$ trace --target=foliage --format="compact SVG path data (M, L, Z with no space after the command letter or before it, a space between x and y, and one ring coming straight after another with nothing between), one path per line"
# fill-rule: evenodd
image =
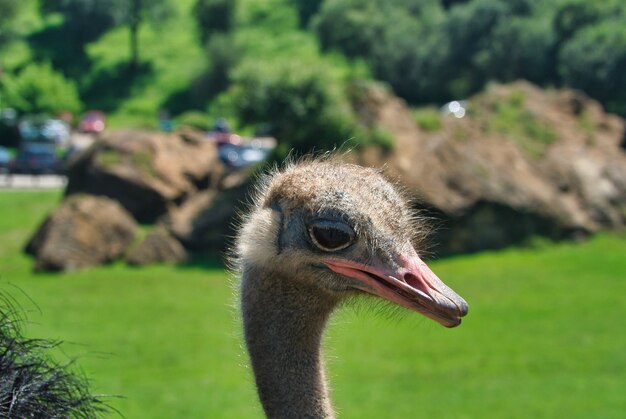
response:
M2 44L6 35L6 30L10 25L13 19L19 11L20 4L20 0L0 0L0 45Z
M568 0L557 6L552 23L559 45L572 37L579 31L602 20L611 19L624 14L623 7L620 7L617 1L588 2L583 0Z
M565 83L586 92L607 104L610 109L626 114L626 19L620 20L615 19L588 27L578 32L564 44L559 56L559 71Z
M34 60L49 60L57 70L75 81L88 107L105 108L111 115L110 124L154 125L156 112L165 106L175 115L192 108L219 115L217 106L234 101L223 99L220 94L234 86L233 74L237 68L261 61L297 61L329 68L330 73L345 73L336 82L345 86L349 78L344 76L353 62L364 63L368 76L388 83L395 92L413 105L435 105L464 98L479 91L491 80L505 82L522 78L544 86L573 86L600 100L611 110L626 114L626 100L623 92L621 38L625 27L626 3L620 0L593 2L582 0L554 0L543 2L532 0L470 0L452 1L430 0L284 0L278 1L256 0L142 0L43 0L23 5L27 15L38 4L46 17L35 24L32 17L12 24L15 34L24 38L2 46L3 63L10 72ZM131 32L131 64L129 72L128 53L119 46L129 41L127 30ZM14 4L14 0L0 0L0 4Z
M319 10L323 0L291 0L297 9L301 27L306 28L311 20Z
M356 0L328 0L323 3L322 7L313 24L323 49L338 49L348 57L365 57L371 54L376 41L380 39L384 28L384 15L377 10L377 5L373 2L363 2Z
M39 4L42 14L47 15L55 13L59 13L63 15L64 19L63 24L64 30L67 34L67 41L78 44L82 49L84 45L96 39L115 24L121 18L120 13L115 0L101 0L97 1L89 0L40 0Z
M81 47L87 43L94 40L107 30L114 26L128 26L130 34L130 49L131 53L130 62L132 68L136 68L139 64L138 30L144 21L155 22L162 22L172 13L173 9L169 0L43 0L40 4L43 13L59 12L64 16L64 23L69 32L69 38L78 43Z
M297 152L306 152L316 149L330 149L341 145L352 137L357 130L355 120L343 93L340 81L335 78L327 67L321 65L313 66L292 62L280 62L273 65L244 65L234 75L233 100L239 119L251 124L269 124L268 133L275 136L286 149L280 150L280 154L286 154L291 147Z
M225 33L230 32L234 24L235 11L237 2L234 0L197 0L194 6L193 11L200 34L200 39L203 44L215 33Z
M183 113L176 118L177 125L183 126L187 126L199 129L205 131L210 131L213 126L213 122L211 118L205 113L198 111L188 111Z
M502 21L494 29L489 44L489 51L482 54L480 59L475 60L488 79L496 79L503 82L511 81L521 78L537 83L545 83L555 78L555 74L552 50L555 42L554 35L551 29L549 20L545 19L539 21L535 18L521 17L513 17Z
M239 62L241 53L238 45L236 45L232 36L220 34L216 34L212 36L207 44L207 51L210 61L209 69L207 74L209 87L208 95L213 96L222 91L227 89L231 82L232 72L235 67Z
M378 1L362 2L351 0L327 0L314 19L314 27L324 50L338 50L347 56L364 58L372 69L375 77L389 82L395 92L414 104L446 101L466 97L482 89L489 80L508 81L523 78L540 84L549 85L562 83L579 87L584 84L587 93L611 104L622 102L626 110L626 100L619 88L610 99L590 86L604 84L607 68L593 75L592 67L603 59L617 71L621 70L619 39L626 25L624 4L613 0L602 2L586 2L582 0L568 0L556 2L477 0L445 3L445 10L438 2L402 0L387 2ZM573 68L583 49L598 44L598 49L583 67L585 81L578 83L572 79L579 77L565 67ZM612 87L624 84L618 76ZM618 58L609 51L617 47ZM583 41L584 33L594 38L588 37ZM603 29L597 29L603 25L610 25ZM561 64L557 72L557 60Z
M441 129L443 125L439 111L433 107L426 107L422 108L418 108L413 110L413 116L415 120L419 127L429 132L435 132Z
M6 106L12 107L23 113L49 113L53 114L63 111L78 113L82 107L75 83L71 80L66 79L63 75L55 71L49 63L31 64L16 75L6 75L2 80L1 86Z

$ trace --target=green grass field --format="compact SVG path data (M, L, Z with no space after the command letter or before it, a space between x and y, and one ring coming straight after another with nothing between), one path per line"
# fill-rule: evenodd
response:
M413 313L392 316L363 307L343 309L334 317L326 341L326 353L333 398L340 417L349 418L622 418L626 408L626 329L622 323L626 313L626 236L604 235L582 244L558 244L532 250L518 249L452 258L432 263L434 271L470 302L470 314L459 328L449 330ZM29 312L28 336L64 340L58 359L79 357L77 363L90 379L95 392L119 396L107 400L128 418L262 418L243 349L229 277L220 269L197 266L134 269L119 265L65 275L31 274L31 260L20 252L30 233L60 198L59 192L1 192L0 197L0 289L17 297Z

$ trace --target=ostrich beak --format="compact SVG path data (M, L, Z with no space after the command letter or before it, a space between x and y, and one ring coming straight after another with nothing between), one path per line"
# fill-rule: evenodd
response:
M374 262L367 265L344 259L335 258L324 261L328 268L339 274L356 280L354 288L377 296L407 308L418 312L438 322L446 327L455 327L461 323L461 318L467 314L468 306L464 299L443 283L421 259L413 249L410 255L398 257L392 269L388 264Z

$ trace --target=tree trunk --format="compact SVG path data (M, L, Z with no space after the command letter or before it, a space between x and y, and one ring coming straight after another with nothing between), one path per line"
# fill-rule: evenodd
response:
M130 18L129 22L130 38L130 52L131 54L129 66L132 74L136 73L139 66L139 55L138 34L141 21L142 0L132 0Z

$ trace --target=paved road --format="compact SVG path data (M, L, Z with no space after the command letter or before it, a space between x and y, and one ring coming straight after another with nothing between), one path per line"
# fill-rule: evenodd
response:
M57 189L65 187L67 183L67 179L65 176L53 175L41 175L37 176L33 175L14 175L0 174L0 191L23 189Z

